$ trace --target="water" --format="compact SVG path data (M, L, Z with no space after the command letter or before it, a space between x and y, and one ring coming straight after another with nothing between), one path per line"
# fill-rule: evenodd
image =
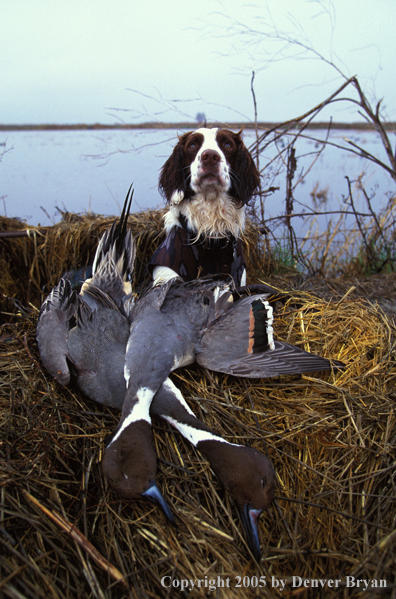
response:
M157 189L159 170L169 154L175 139L175 131L130 130L84 131L38 131L1 133L0 141L6 142L5 153L0 164L0 197L5 196L0 207L2 214L23 218L31 225L46 225L61 219L56 207L73 212L91 211L98 214L111 215L119 214L129 187L133 181L135 190L133 211L164 205Z
M352 148L347 139L388 165L386 154L379 136L375 131L333 130L328 139L330 143L320 152L327 133L323 130L311 130L306 133L311 139L299 139L296 144L297 167L293 181L294 213L303 213L310 215L314 211L329 213L317 219L318 230L323 231L327 229L330 222L335 223L340 215L331 213L342 210L350 213L345 218L345 226L356 226L356 220L349 199L348 176L356 213L369 214L370 210L362 185L370 201L371 209L377 214L387 206L390 197L395 194L395 183L387 171L366 158L354 147L355 153L337 147ZM279 186L280 190L266 198L265 211L266 219L271 219L285 213L286 179L286 170L284 166L281 176L269 177L266 186L272 185ZM308 231L312 218L301 217L291 219L298 236L302 236ZM262 163L266 164L275 153L274 148L270 147L268 151L263 153ZM276 225L276 221L268 220L271 228ZM285 141L291 141L289 136Z
M98 214L114 215L119 213L129 186L133 181L135 190L133 210L161 207L165 204L157 189L159 172L175 144L179 130L83 130L79 131L36 131L0 132L0 154L5 150L0 163L0 212L5 215L25 219L29 225L48 225L61 219L56 207L73 212L91 211ZM311 193L315 187L326 198L325 211L338 210L348 192L345 176L356 179L362 172L367 191L372 198L373 209L377 211L387 203L387 193L394 190L394 183L386 172L362 157L328 146L318 159L302 183L296 185L294 212L306 211L312 204ZM344 143L343 138L348 137L386 162L386 158L379 137L375 132L333 130L330 140L335 143ZM265 216L270 219L284 213L285 183L285 172L277 175L277 169L272 167L266 171L274 174L264 183L279 186L280 190L266 199ZM294 184L302 171L306 172L320 146L319 142L301 139L297 143L298 166ZM262 167L277 153L274 144L260 157ZM356 194L356 208L367 213L367 204L362 195ZM254 140L254 131L246 131L243 136L248 147ZM326 132L310 130L309 136L323 139ZM303 219L294 219L300 221L299 228L304 226ZM322 217L324 227L329 217Z

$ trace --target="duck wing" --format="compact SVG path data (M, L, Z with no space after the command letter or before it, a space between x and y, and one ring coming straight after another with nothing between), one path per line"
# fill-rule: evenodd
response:
M70 323L77 313L78 307L82 299L73 291L69 281L62 278L58 284L51 292L42 305L39 316L36 335L40 354L43 363L47 371L63 385L69 384L70 380L70 373L67 358L69 356L68 341L68 332L70 327Z
M283 342L273 340L273 325L272 309L267 300L267 295L246 297L236 302L231 309L209 324L203 333L200 349L196 357L197 363L209 369L233 375L254 378L264 378L287 374L298 374L310 371L317 371L328 370L332 368L332 364L338 367L343 367L342 363L338 361L330 361Z
M121 409L125 398L126 386L124 375L124 362L129 333L129 321L127 316L108 295L91 285L87 291L95 303L96 309L92 310L90 306L84 302L80 303L77 314L76 325L69 331L67 340L68 356L73 365L73 372L76 384L85 395L100 403Z

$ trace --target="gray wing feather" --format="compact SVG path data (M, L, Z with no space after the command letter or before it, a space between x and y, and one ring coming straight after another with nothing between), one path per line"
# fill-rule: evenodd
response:
M330 370L332 366L329 360L309 353L294 346L282 342L274 341L275 349L267 349L260 353L244 355L238 355L238 348L232 348L227 352L223 350L219 356L215 348L208 344L203 352L197 355L197 362L202 366L219 372L251 378L268 378L288 374L300 374L306 372ZM334 366L341 366L340 362L334 360Z
M68 355L68 346L67 339L70 319L76 314L80 299L72 289L68 280L61 279L59 283L52 291L44 302L41 309L37 326L37 339L40 355L44 365L48 372L58 380L63 385L67 385L70 381L70 376L69 367L66 358Z

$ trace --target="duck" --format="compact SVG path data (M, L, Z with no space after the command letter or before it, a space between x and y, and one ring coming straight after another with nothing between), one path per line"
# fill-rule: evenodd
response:
M160 506L168 521L174 524L174 517L156 482L156 458L151 430L151 416L158 416L165 419L202 452L238 507L250 549L255 559L259 560L258 520L261 513L272 501L275 491L275 472L269 459L259 450L227 442L197 419L169 377L172 371L196 361L206 368L244 377L265 377L342 367L342 363L322 358L273 339L273 316L267 293L243 296L243 291L235 289L233 281L223 275L210 276L186 283L177 278L161 282L155 281L136 302L131 286L135 249L132 236L126 225L133 192L129 189L121 217L100 239L94 261L92 278L84 282L79 293L72 289L69 281L62 279L43 303L37 324L37 339L41 358L47 370L63 385L73 383L91 399L121 410L120 421L104 451L102 470L112 489L127 499L147 499Z
M136 303L131 312L131 327L125 354L124 373L127 387L117 434L121 436L140 411L154 414L161 397L163 410L158 413L172 424L201 451L206 455L213 469L238 506L250 549L255 559L259 559L258 519L263 510L270 504L274 496L275 475L267 457L255 449L229 444L192 418L174 389L172 399L169 387L169 373L197 361L201 366L236 376L263 378L343 367L342 363L325 359L273 338L273 313L266 294L236 297L233 281L220 275L187 282L173 278L158 286L153 285ZM122 486L130 463L119 459L120 448L109 446L104 453L103 469L107 478L113 477L113 484ZM172 404L182 418L173 418L165 409Z
M135 243L127 224L133 193L131 186L128 191L121 216L101 237L96 251L92 269L92 277L84 282L79 293L74 289L71 281L63 277L42 304L38 319L36 334L40 357L47 371L62 385L74 385L86 396L100 403L121 410L125 397L124 360L129 334L129 313L134 303L131 283L136 252ZM135 456L134 468L123 495L129 498L147 500L159 506L171 524L175 524L174 517L156 482L156 456L151 431L151 420L139 419L130 426L124 438L126 453Z
M126 393L118 381L123 380L123 364L129 333L129 325L128 314L134 302L131 283L136 251L131 231L127 229L126 224L133 195L132 188L129 188L121 216L102 236L98 244L92 268L92 277L84 281L79 293L74 289L71 281L67 278L61 278L58 284L52 290L41 306L37 324L36 335L40 356L48 372L62 385L75 384L87 397L93 397L100 403L121 409Z

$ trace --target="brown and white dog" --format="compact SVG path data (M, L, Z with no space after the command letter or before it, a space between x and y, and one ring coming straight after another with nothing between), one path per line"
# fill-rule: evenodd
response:
M253 160L242 140L241 134L225 129L211 128L201 128L181 136L171 155L162 168L158 187L170 207L165 215L165 228L167 237L154 254L149 267L155 281L164 281L177 275L188 281L207 274L225 273L233 276L236 286L244 285L246 280L246 268L241 239L245 223L245 207L259 186L260 177Z

